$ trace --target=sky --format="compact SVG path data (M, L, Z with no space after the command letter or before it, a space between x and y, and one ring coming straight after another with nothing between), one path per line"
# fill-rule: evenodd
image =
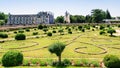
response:
M108 9L112 16L117 17L115 16L120 16L120 0L0 0L0 11L5 13L8 14L8 13L13 14L36 14L41 11L49 11L53 12L55 17L59 16L64 15L67 10L70 14L75 15L85 15L83 16L90 14L92 9L101 9L105 11Z

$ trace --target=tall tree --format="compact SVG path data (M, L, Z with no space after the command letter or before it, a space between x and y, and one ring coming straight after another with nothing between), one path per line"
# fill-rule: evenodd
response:
M110 12L107 10L106 13L106 19L112 19Z
M91 13L93 18L93 22L98 23L102 22L103 18L104 20L106 16L106 14L103 10L99 9L93 9Z
M55 20L56 23L64 23L64 17L62 16L58 16Z
M5 20L5 14L2 12L0 12L0 20Z

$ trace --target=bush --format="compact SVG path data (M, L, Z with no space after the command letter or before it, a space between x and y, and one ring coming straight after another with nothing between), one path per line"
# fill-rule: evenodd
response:
M72 34L72 31L68 31L69 34Z
M24 31L22 30L17 31L20 33L24 33Z
M84 27L83 29L81 29L82 32L86 32L85 31Z
M63 67L65 66L64 62L58 63L60 62L54 61L56 62L52 62L52 66L56 66Z
M82 26L78 26L78 29L81 30L82 28Z
M100 27L100 30L106 29L105 28L102 24Z
M43 29L43 27L44 26L40 25L39 24L38 29Z
M24 34L17 34L15 37L16 40L25 40L26 39L26 35Z
M120 28L120 24L119 23L118 28Z
M66 59L64 59L63 62L65 66L70 66L71 64L70 60Z
M47 36L52 36L52 34L53 33L49 32L48 31Z
M107 33L110 33L111 36L113 36L113 33L116 33L116 30L114 29L109 29L108 28Z
M8 34L2 33L0 33L0 38L8 38Z
M33 35L38 35L38 32L33 32Z
M54 30L51 32L56 33L56 31Z
M15 51L9 51L5 53L2 58L2 65L6 67L13 66L17 66L22 64L23 60L23 54L21 52Z
M26 29L26 32L30 32L30 29Z
M113 55L106 55L103 60L104 64L107 68L120 68L120 60L117 56Z
M105 30L104 32L103 30L98 33L101 35L105 34Z
M17 31L14 31L15 34L17 34Z

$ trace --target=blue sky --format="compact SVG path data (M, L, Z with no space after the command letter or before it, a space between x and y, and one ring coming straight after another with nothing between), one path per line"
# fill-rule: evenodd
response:
M50 11L54 13L55 17L57 16L64 15L64 14L66 10L71 14L76 15L76 14L81 15L85 15L90 14L92 9L98 9L96 8L105 10L107 9L109 10L112 16L120 16L120 0L0 0L0 11L7 13L16 14L35 14L39 12L40 11Z

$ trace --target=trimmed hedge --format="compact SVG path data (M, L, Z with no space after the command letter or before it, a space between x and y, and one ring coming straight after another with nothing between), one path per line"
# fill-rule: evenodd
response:
M26 35L24 34L18 34L15 36L15 40L25 40L26 39Z
M0 33L0 38L8 38L8 34L2 33Z
M53 33L49 32L48 31L47 36L52 36L52 34Z
M120 60L117 56L113 55L106 55L103 60L104 64L107 68L120 68Z
M23 61L23 54L21 52L17 51L9 51L5 53L2 58L2 65L6 67L15 66L21 65Z

